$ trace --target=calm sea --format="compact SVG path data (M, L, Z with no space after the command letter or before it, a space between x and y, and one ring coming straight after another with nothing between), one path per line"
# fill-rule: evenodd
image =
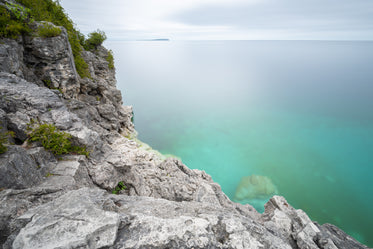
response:
M139 138L161 152L178 156L188 167L204 170L217 181L232 200L242 176L259 175L269 178L277 189L277 193L286 197L290 204L307 212L312 219L320 223L333 223L362 242L373 247L373 42L293 41L172 41L168 42L113 42L106 45L114 51L117 72L118 86L122 92L125 104L134 106L136 128L139 133ZM263 202L253 200L252 203L259 211L263 211Z

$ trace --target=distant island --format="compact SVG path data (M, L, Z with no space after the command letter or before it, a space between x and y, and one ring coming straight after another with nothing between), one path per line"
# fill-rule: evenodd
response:
M162 38L160 39L142 39L137 41L170 41L170 39L166 38Z

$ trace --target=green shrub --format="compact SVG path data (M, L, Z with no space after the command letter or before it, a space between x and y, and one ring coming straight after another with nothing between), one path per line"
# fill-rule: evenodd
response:
M88 65L81 56L80 54L76 56L75 57L75 63L76 69L79 75L83 78L88 77L86 78L91 78L91 76L89 70Z
M108 65L109 69L114 69L114 58L112 50L109 50L108 52L108 56L106 57L106 61L107 60L109 64Z
M42 124L33 120L28 124L29 136L29 140L33 142L37 141L41 143L44 148L50 151L55 155L59 155L73 153L84 155L88 157L89 153L85 147L76 146L72 145L71 138L71 134L59 130L52 124Z
M9 137L13 137L14 135L14 133L10 131L6 132L0 132L0 154L5 153L7 151L7 147L6 144L8 144L9 140L8 142ZM3 128L1 127L0 127L1 130Z
M15 39L19 36L23 34L28 33L30 29L28 27L21 23L13 22L15 21L10 21L6 27L2 30L1 35L1 36L9 38Z
M28 25L27 21L29 18L21 14L24 13L28 13L25 9L22 13L22 11L14 11L14 13L3 6L0 6L0 37L5 37L15 39L20 35L26 33L30 32L30 29ZM16 9L16 7L13 6L8 8L12 8Z
M46 38L49 37L54 37L60 35L62 31L60 30L62 29L49 23L44 23L38 27L38 30L39 36Z
M85 43L86 40L84 34L80 33L82 32L77 31L77 37L79 41L79 44L83 47Z
M8 10L9 10L11 14L15 19L25 23L31 22L32 21L31 16L31 10L22 6L18 4L10 3L6 3L6 6Z
M121 182L120 181L112 192L112 194L118 194L121 190L125 190L126 188L126 187L122 181Z
M102 45L102 44L106 39L107 38L104 32L105 31L98 30L93 32L88 35L88 39L86 39L84 47L87 50L96 50L98 46Z

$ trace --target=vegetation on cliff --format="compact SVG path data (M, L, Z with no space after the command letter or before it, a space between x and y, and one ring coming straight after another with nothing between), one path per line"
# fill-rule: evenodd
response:
M74 56L75 64L78 73L82 78L86 77L90 77L88 66L81 56L82 46L82 42L84 42L84 36L79 31L75 29L74 24L65 12L61 5L57 2L50 0L18 0L19 4L7 4L3 6L0 6L0 37L16 38L20 35L31 32L30 25L33 21L45 21L50 22L58 26L63 26L67 31L69 40L72 50ZM50 28L47 30L43 30L41 34L42 37L49 37L57 34L57 31Z
M118 194L121 192L119 191L126 190L127 188L122 181L118 183L118 184L112 192L112 194Z
M98 30L89 34L87 39L85 40L81 40L82 43L83 41L83 47L87 50L96 50L98 46L102 45L102 44L107 38L105 32L100 30Z
M31 32L30 24L36 21L44 21L52 23L57 26L63 26L67 31L69 40L74 58L76 70L82 78L91 77L87 64L81 56L81 52L83 49L90 50L95 50L106 40L106 36L104 32L99 30L89 33L87 40L84 35L76 29L74 23L68 16L58 1L48 0L17 0L18 4L8 3L0 4L0 38L3 37L14 39L21 35L27 34ZM59 35L61 31L58 27L54 27L51 25L45 24L41 27L39 27L38 32L39 36L44 37L51 37ZM109 68L113 70L114 66L112 53L108 55L107 61L109 62Z
M68 133L59 130L52 124L42 124L33 120L32 120L28 127L29 131L29 137L30 141L35 142L40 142L42 146L46 149L50 151L55 155L59 155L73 153L84 155L88 157L89 153L85 147L82 147L73 145L71 140L72 136Z
M112 50L109 50L108 52L108 56L106 57L106 61L107 60L109 64L108 65L109 69L114 69L114 58ZM132 121L133 123L133 120Z
M23 6L12 4L13 5L7 4L6 7L0 4L0 37L5 37L15 39L20 35L31 31L28 24L32 21L30 17L30 9L22 7Z
M7 147L6 145L8 142L9 137L14 136L14 133L10 131L6 132L0 132L0 154L5 153L7 151ZM2 128L3 127L0 127L0 131Z
M57 36L61 34L61 29L59 27L52 25L49 23L42 23L44 24L39 27L38 28L38 32L40 36L45 38L49 37L53 37Z

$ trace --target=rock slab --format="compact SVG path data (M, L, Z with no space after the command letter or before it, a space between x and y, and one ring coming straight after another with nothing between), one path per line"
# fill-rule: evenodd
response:
M100 248L114 244L119 224L119 215L113 212L105 211L97 207L97 201L104 191L100 190L92 190L88 188L80 189L82 190L70 192L58 198L52 202L45 204L29 211L17 219L22 220L31 220L18 234L13 243L13 249L27 248L31 249L72 248Z

